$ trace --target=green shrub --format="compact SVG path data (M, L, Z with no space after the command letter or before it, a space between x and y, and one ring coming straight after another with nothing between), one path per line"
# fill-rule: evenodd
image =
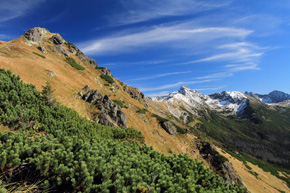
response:
M110 86L110 84L106 83L105 82L104 86Z
M143 109L139 109L135 112L137 113L144 114L147 112L148 112L148 110L144 108Z
M101 70L105 69L105 67L101 67L97 66L94 68L97 69Z
M119 105L122 109L123 105L124 102L120 100L112 100L114 103L118 105Z
M65 61L73 67L77 69L78 70L85 70L85 68L77 63L74 59L75 58L68 57L63 61Z
M46 57L38 53L34 52L32 53L42 58L46 58Z
M102 74L103 75L100 75L101 78L105 80L109 83L114 83L115 82L111 76Z

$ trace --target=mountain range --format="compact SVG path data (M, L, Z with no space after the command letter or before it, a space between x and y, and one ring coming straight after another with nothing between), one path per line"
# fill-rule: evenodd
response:
M74 124L65 132L80 133L79 138L93 135L81 126L82 130L77 130L78 121L86 125L95 124L104 129L100 135L115 138L123 145L125 136L129 136L127 141L139 139L138 144L143 142L161 154L160 159L166 160L163 156L182 162L186 159L196 159L203 162L205 167L209 168L216 174L222 177L224 182L234 186L245 187L251 192L289 192L290 180L289 162L290 158L290 95L279 91L274 91L266 95L257 94L250 92L228 91L207 95L183 86L177 91L166 96L146 97L138 88L134 88L113 77L110 69L100 66L95 59L89 58L74 44L65 40L60 34L51 32L43 28L37 27L29 30L17 39L10 41L0 41L0 67L10 71L19 76L22 81L16 85L26 83L35 85L26 87L36 88L48 104L44 109L51 108L53 112L52 116L60 115L63 126ZM46 136L45 139L50 139L49 127L39 133L36 128L43 127L44 123L39 120L29 119L25 120L22 116L35 115L31 109L27 113L21 112L18 119L13 116L13 122L7 123L8 118L1 114L0 131L20 132L16 129L22 126L27 130L37 132L36 136ZM150 185L159 180L162 172L156 173L148 170L150 178L150 183L140 185L140 192L149 192ZM67 117L60 114L70 110L62 110L58 112L58 104L66 106L78 114ZM144 152L151 153L144 161L156 154L151 150L145 148ZM44 90L51 87L54 92L43 95ZM0 108L8 102L0 96ZM49 177L50 182L58 186L54 181L60 177ZM140 146L132 147L132 152L139 152ZM108 158L117 154L117 150L113 150L111 155L107 154ZM113 169L106 179L111 175L117 177L113 173L118 171ZM21 163L18 169L25 168L25 163ZM17 96L22 100L23 93L18 93ZM31 104L27 105L25 101L23 108L29 108ZM58 120L50 122L53 128ZM18 89L10 96L12 100ZM176 179L181 178L178 173L171 172L177 175ZM79 118L75 121L78 115L89 122ZM29 96L37 91L29 91ZM47 112L36 107L39 112ZM3 109L0 109L0 113L7 112ZM79 186L80 190L84 190L84 186ZM75 141L75 136L68 134ZM79 149L75 147L67 150L74 150ZM168 176L167 181L174 178ZM72 184L68 180L65 185ZM15 113L22 109L16 108ZM183 153L188 157L182 158ZM180 159L175 157L179 153ZM3 72L1 78L5 77ZM110 165L106 168L114 167ZM56 136L60 135L52 133Z

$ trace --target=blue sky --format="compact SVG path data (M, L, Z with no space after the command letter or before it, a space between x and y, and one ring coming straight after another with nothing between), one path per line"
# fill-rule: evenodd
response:
M209 94L225 90L232 91L252 91L263 94L275 90L279 90L290 93L290 1L286 0L267 0L263 1L235 0L116 0L0 0L0 40L7 40L15 39L31 28L37 26L46 28L50 31L60 33L66 40L75 44L86 54L97 61L99 65L111 68L113 76L133 87L137 87L148 96L167 94L178 89L184 84L205 94Z

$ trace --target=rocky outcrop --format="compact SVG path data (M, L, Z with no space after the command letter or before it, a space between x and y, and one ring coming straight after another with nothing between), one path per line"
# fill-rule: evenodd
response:
M99 111L93 119L95 121L106 126L114 126L114 123L120 127L122 128L126 128L127 120L127 115L121 111L121 107L113 102L107 95L102 95L99 91L91 89L87 86L82 89L86 92L83 95L82 92L79 92L79 96L84 100L89 103L96 106L97 107Z
M53 35L49 40L50 42L55 44L56 45L60 45L64 43L65 41L58 33L57 35Z
M161 122L161 125L164 130L167 130L165 131L171 135L176 135L176 129L170 121L164 121L166 122Z
M145 101L145 98L144 93L141 92L138 88L134 88L130 86L126 85L122 82L121 83L122 87L123 85L123 90L128 93L131 97L132 98L138 101L141 100L141 101Z
M112 76L111 73L110 69L106 68L102 68L102 74L110 76Z
M45 36L43 35L50 32L47 29L38 27L34 27L36 28L33 28L28 31L24 34L24 36L27 41L26 43L31 44L40 44L43 36Z
M98 65L96 61L97 60L91 59L93 58L88 58L89 63L94 66L97 67Z
M214 145L212 145L208 142L204 141L196 141L196 146L199 151L201 156L209 163L213 170L223 178L223 181L234 186L234 185L238 184L243 186L243 183L241 178L233 167L231 163L223 156L219 154Z

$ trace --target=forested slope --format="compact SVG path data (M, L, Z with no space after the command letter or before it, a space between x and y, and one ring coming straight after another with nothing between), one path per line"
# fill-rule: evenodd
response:
M0 191L7 192L31 189L35 192L53 191L62 192L180 192L245 192L241 187L233 187L223 182L221 178L213 174L211 170L204 168L202 163L190 158L185 154L176 155L168 157L155 151L150 147L143 145L144 140L141 133L131 128L124 129L107 127L99 125L79 116L75 111L60 105L52 98L50 84L44 88L41 94L30 84L23 84L18 76L13 75L10 71L0 69L0 124L8 127L10 131L0 132L0 160L1 180Z

